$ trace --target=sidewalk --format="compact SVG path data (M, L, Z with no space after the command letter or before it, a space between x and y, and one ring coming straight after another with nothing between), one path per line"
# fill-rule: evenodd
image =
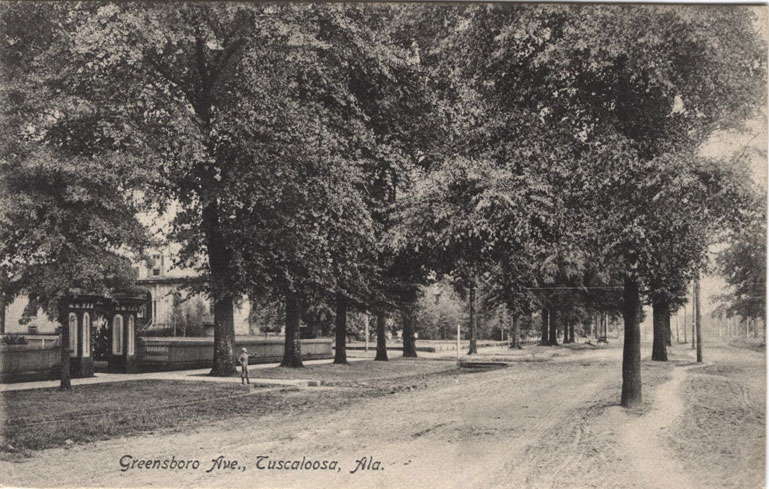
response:
M132 374L96 373L94 377L82 378L75 378L71 380L72 386L108 383L148 380L163 380L197 382L211 382L241 384L239 376L223 377L212 377L207 375L211 368L201 369L140 373ZM250 380L252 384L283 386L305 387L318 385L318 381L314 379L271 379L258 377L258 370L278 367L280 363L250 364L249 369L253 376ZM5 384L0 384L0 392L52 388L57 388L60 384L60 380L48 380ZM516 351L510 350L506 347L480 347L479 355L473 358L481 361L485 356L502 354L506 356L534 356L532 349ZM456 360L456 345L453 350L434 352L418 352L418 357L436 360ZM362 350L349 350L346 357L349 362L369 360L373 360L376 354L375 346L367 352ZM309 360L302 362L306 365L316 365L333 363L333 359ZM402 356L401 352L388 350L388 355L391 360ZM465 349L467 345L463 345L459 358L468 360ZM544 356L551 355L546 351ZM542 356L541 350L537 355Z
M141 373L133 374L97 373L94 377L82 378L75 378L71 380L72 386L106 383L125 382L147 380L162 380L204 382L211 382L240 384L241 380L238 376L222 377L213 377L206 375L210 372L210 368L203 369ZM59 380L25 382L6 384L0 384L0 392L50 388L57 388L60 384ZM317 381L309 379L263 379L253 376L250 380L252 384L305 387L315 385ZM254 372L260 369L279 367L279 363L249 365L250 372ZM304 361L304 365L314 365L332 363L334 359ZM366 357L348 357L348 361L358 361L370 359Z

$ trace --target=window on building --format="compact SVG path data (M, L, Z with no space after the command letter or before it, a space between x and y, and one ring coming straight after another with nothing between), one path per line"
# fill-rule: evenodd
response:
M69 349L71 357L77 357L77 317L75 313L69 313Z
M91 323L91 319L90 315L87 311L83 316L83 327L82 348L83 352L82 353L83 357L89 357L90 355Z
M128 355L134 355L135 327L134 319L133 315L129 315L128 320L128 329L127 334L128 332L127 345Z
M112 340L113 350L113 354L122 355L123 324L123 320L122 315L116 314L113 319Z

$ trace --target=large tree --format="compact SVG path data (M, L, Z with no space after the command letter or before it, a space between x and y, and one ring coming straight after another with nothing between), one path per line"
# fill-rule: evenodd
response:
M607 7L507 5L476 7L463 43L472 50L465 71L475 72L475 88L499 115L488 121L509 121L504 155L530 164L539 153L550 170L562 176L557 212L566 214L563 222L576 223L568 238L579 250L589 250L625 284L625 344L622 404L628 406L640 403L639 294L654 270L660 246L650 242L647 234L660 229L647 205L653 198L657 170L670 162L662 156L690 154L716 130L741 124L764 99L765 46L756 33L751 12L742 8L709 9L700 7L622 6ZM540 141L544 126L552 136L544 149L519 144L522 137ZM495 126L488 125L488 135Z
M766 202L765 191L755 196L744 221L732 231L728 244L718 255L716 261L720 273L724 276L729 287L728 291L719 296L719 300L725 304L727 316L763 319L766 315Z
M0 127L4 136L0 142L0 261L5 280L3 290L6 297L21 294L28 295L32 309L42 308L62 326L61 389L70 389L68 319L70 298L77 293L107 293L130 286L134 277L131 265L149 241L146 230L136 216L146 208L140 195L155 175L151 168L128 150L143 143L122 135L113 121L90 97L86 87L76 82L78 67L89 62L89 57L78 53L73 44L71 18L63 5L14 4L3 6L0 15L2 82L2 115Z
M288 354L297 359L299 318L304 305L319 288L336 289L336 282L345 283L344 273L331 278L332 246L345 246L337 270L357 261L362 236L368 234L366 208L359 205L355 160L361 159L361 149L369 146L363 114L351 94L354 70L347 70L348 63L362 62L361 49L376 50L378 46L356 20L356 9L302 5L194 4L177 5L147 4L76 4L65 28L72 39L72 51L86 59L72 75L73 86L89 92L89 98L114 124L121 137L140 139L144 144L125 150L154 164L160 175L147 194L174 209L172 238L181 244L180 263L198 268L205 276L205 291L214 302L215 339L213 374L227 375L234 370L233 301L244 295L266 290L286 299ZM355 235L350 246L339 238L341 232Z
M262 28L269 24L270 17L264 14L265 23L257 22L260 12L243 5L73 4L70 25L66 26L74 43L73 51L86 59L72 76L72 84L89 90L89 97L115 124L122 136L140 139L146 144L126 150L155 164L161 176L148 191L154 197L173 201L178 209L174 217L174 238L182 244L181 261L199 268L206 276L206 290L213 301L215 329L213 374L228 375L234 371L233 347L234 343L233 300L244 292L242 272L237 265L237 252L230 245L229 234L236 226L232 221L230 190L238 181L232 170L232 156L238 152L237 129L244 124L244 116L257 119L266 116L267 107L256 107L269 92L269 78L260 78L254 68L269 60L268 44L280 36L275 25L272 35Z

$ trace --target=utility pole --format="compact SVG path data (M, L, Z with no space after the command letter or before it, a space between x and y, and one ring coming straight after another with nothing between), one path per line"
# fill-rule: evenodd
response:
M695 315L696 331L696 354L698 363L702 363L702 352L701 321L700 298L700 288L699 273L695 280L695 299L696 311Z
M456 349L457 363L459 366L460 362L460 341L461 327L460 323L457 323L456 342Z
M677 344L680 343L679 330L679 316L677 312L676 315L676 342Z

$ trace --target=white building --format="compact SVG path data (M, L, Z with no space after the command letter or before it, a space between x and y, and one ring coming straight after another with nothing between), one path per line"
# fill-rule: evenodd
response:
M176 328L177 336L185 335L188 322L195 321L199 326L213 326L213 309L209 300L202 295L191 295L184 286L198 279L194 270L186 270L175 267L165 252L158 252L153 254L149 263L140 263L135 266L137 274L137 287L147 290L147 301L137 315L137 329L166 329L172 331ZM54 334L58 326L57 322L48 320L47 315L41 310L22 325L22 317L28 302L27 298L22 296L17 298L5 307L5 334ZM249 300L245 299L234 306L235 335L250 335L249 313L250 307Z
M143 325L152 329L181 328L185 318L194 317L205 324L213 326L213 307L210 300L201 295L191 295L185 286L198 279L197 274L192 270L174 267L168 256L163 253L153 253L150 262L141 263L136 267L137 273L137 286L144 289L149 293ZM250 307L248 300L244 299L239 304L235 304L234 311L235 335L250 335L249 313ZM183 334L181 330L178 335Z

